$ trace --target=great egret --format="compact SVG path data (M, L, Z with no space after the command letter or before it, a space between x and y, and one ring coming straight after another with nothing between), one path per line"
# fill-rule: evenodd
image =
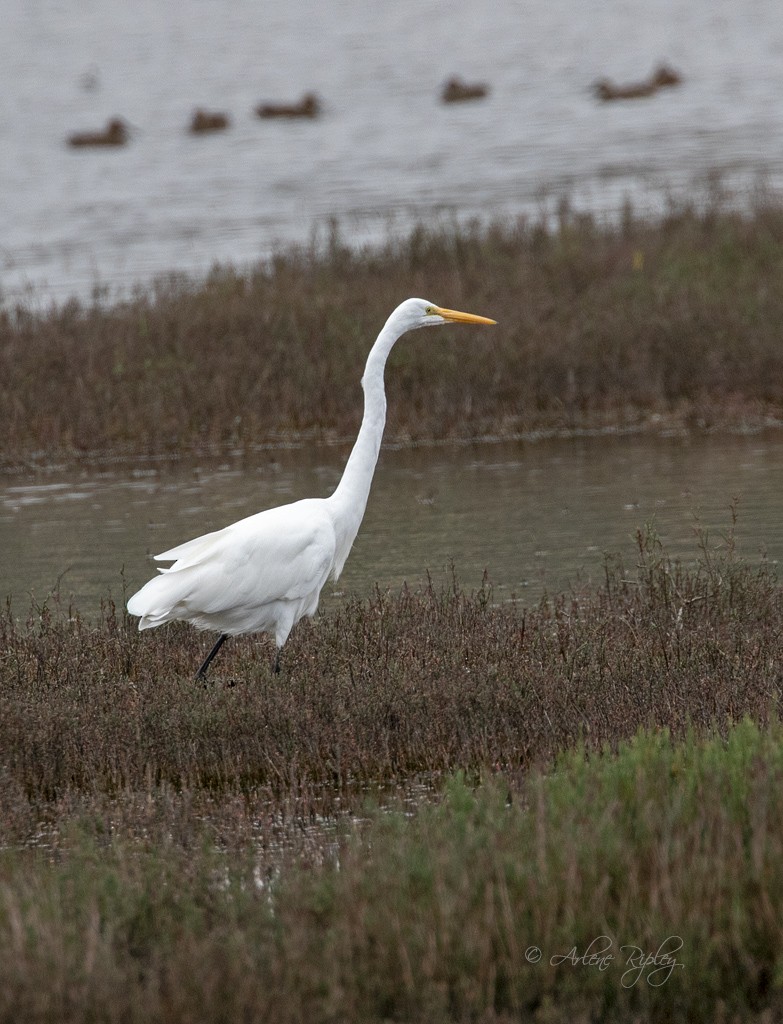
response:
M275 671L279 671L280 650L298 619L315 614L322 588L330 575L338 579L363 518L385 425L386 403L383 372L389 352L401 335L412 329L449 323L495 324L494 320L441 307L422 299L410 298L397 307L386 322L368 356L362 382L365 400L362 424L338 486L330 497L305 499L254 514L227 527L192 540L155 556L158 561L174 561L128 600L128 611L139 618L140 631L180 619L200 629L218 631L219 638L195 676L203 679L213 658L228 637L257 631L274 633L276 645Z

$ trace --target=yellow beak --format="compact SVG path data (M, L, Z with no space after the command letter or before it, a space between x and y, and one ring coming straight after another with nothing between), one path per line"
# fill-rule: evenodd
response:
M449 309L438 307L434 307L433 312L442 317L446 320L459 323L466 323L485 324L492 325L497 323L497 321L481 316Z

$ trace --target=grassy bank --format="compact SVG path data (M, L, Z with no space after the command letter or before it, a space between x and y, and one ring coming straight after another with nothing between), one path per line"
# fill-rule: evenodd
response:
M652 536L640 535L637 565L608 564L604 587L545 600L533 609L494 605L487 590L377 594L293 631L279 678L271 673L271 651L252 640L231 644L207 688L190 681L205 638L179 627L140 635L111 608L93 625L66 609L35 610L25 625L6 615L0 638L0 949L0 1020L124 1021L381 1021L764 1020L780 1011L783 893L783 729L780 725L783 595L769 570L735 560L731 540L718 552L705 541L700 565L687 569L669 560ZM664 958L644 967L627 946Z
M603 227L588 218L563 217L559 229L549 232L532 225L500 226L486 230L418 230L406 240L357 254L335 240L325 252L288 252L245 276L221 269L201 285L166 282L131 302L107 309L70 305L46 312L17 311L0 313L0 401L5 424L0 459L6 465L91 454L138 456L204 449L238 448L302 435L350 437L359 423L361 398L358 383L368 348L391 309L409 294L492 316L500 325L479 333L459 329L405 340L393 353L388 374L389 438L440 438L665 422L688 426L730 427L783 419L783 357L778 328L783 320L783 210L767 207L746 218L715 210L700 215L688 210L652 224L628 215L619 226Z
M412 818L400 812L369 812L362 823L346 825L328 848L274 862L265 854L241 808L231 829L192 813L183 833L172 813L157 821L146 806L129 827L128 816L96 811L76 815L54 849L0 852L0 1019L11 1021L291 1021L565 1021L772 1020L783 1010L780 988L783 900L783 732L778 724L764 734L747 722L720 739L672 743L666 733L642 734L616 754L586 759L581 751L561 759L550 773L534 772L522 788L489 781L474 789L458 778L448 784L439 804L421 806Z
M301 622L284 648L282 676L272 675L272 649L254 637L232 640L216 663L214 681L206 689L191 680L212 639L181 625L141 634L112 613L95 626L72 616L38 615L21 627L9 613L0 623L0 745L5 788L52 799L73 789L90 793L145 788L150 782L235 795L263 786L277 793L327 788L337 793L420 774L492 766L513 771L546 762L582 739L593 750L630 738L641 727L666 727L678 738L689 729L724 728L746 714L765 722L777 706L783 650L783 596L769 571L709 553L699 569L672 564L652 537L639 536L640 568L608 567L604 589L546 600L532 610L492 604L486 591L467 596L458 589L380 594L369 604L354 601L314 623Z

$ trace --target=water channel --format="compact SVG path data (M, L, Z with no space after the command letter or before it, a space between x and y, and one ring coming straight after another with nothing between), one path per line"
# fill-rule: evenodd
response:
M379 586L422 585L429 573L438 586L450 578L452 567L465 590L476 589L487 572L497 601L515 598L526 605L578 583L601 580L606 555L620 555L629 567L635 563L635 530L651 523L670 552L690 562L699 557L697 528L705 529L718 547L731 523L731 505L737 501L737 550L750 562L766 556L773 565L783 558L783 533L779 524L783 478L783 433L772 432L728 436L601 436L387 449L382 452L365 519L341 580L324 588L322 608L350 593L366 596ZM131 593L155 572L150 555L270 506L304 497L330 494L339 478L349 446L317 447L309 444L228 458L221 462L189 461L86 468L11 475L0 478L0 597L10 596L15 615L26 614L32 597L40 603L56 588L86 616L95 617L102 597Z

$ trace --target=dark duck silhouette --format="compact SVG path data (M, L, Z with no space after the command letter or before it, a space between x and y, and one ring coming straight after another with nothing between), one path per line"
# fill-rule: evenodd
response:
M489 89L487 85L483 83L476 83L470 84L466 83L456 76L451 78L445 83L441 95L442 102L447 103L460 102L485 98L489 94Z
M69 136L67 142L70 147L86 147L119 146L125 145L129 137L129 132L127 127L121 119L115 118L109 121L105 130L101 132L91 132L75 133Z
M306 93L298 103L292 104L264 103L258 106L255 111L260 118L316 118L321 112L321 102L314 93Z

